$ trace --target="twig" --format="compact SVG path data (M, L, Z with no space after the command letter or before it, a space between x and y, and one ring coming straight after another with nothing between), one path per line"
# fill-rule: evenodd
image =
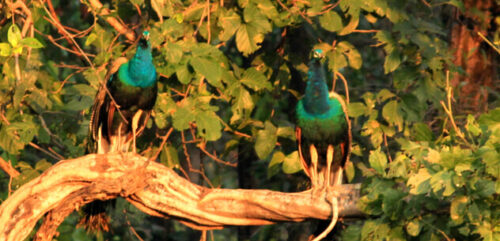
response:
M59 142L62 142L62 140L56 135L52 133L46 124L45 120L42 115L43 114L38 114L38 117L40 121L42 126L47 133L48 133L52 140L52 138L56 141L54 142L59 148L63 149L65 147Z
M26 20L24 23L22 30L22 36L25 37L30 27L33 23L32 16L31 12L24 2L19 0L14 3L12 3L9 1L7 1L7 4L11 6L9 6L13 11L16 9L21 9L22 11L26 16ZM14 14L13 16L13 21L14 19Z
M207 15L206 11L204 11L203 10L202 15L199 21L196 29L193 33L193 36L197 36L196 35L201 27L201 26L203 22L203 21Z
M384 133L383 132L383 136L384 144L386 149L386 153L389 160L389 163L393 162L392 161L392 157L391 157L388 145L387 139L387 135Z
M335 75L340 77L342 80L343 81L346 95L346 101L347 103L345 104L349 104L350 103L349 94L348 86L346 78L339 72L337 71L336 70Z
M207 233L206 232L208 231L204 230L201 232L201 234L200 241L206 241L207 235L206 236Z
M201 142L198 146L200 150L212 159L217 162L221 163L221 164L233 167L237 167L237 163L233 163L225 161L224 161L220 159L215 155L210 153L205 149L206 145L206 142Z
M125 216L127 225L128 225L131 231L136 237L137 238L141 241L144 241L136 231L130 222L127 214L127 212L124 208L123 212Z
M9 176L14 178L20 175L20 173L10 164L10 160L9 162L5 161L1 156L0 158L0 168L6 172Z
M66 30L60 22L55 19L45 5L43 5L43 7L46 12L49 16L52 21L60 32L69 38L78 50L89 64L91 67L95 67L94 66L92 62L88 57L88 56L81 48L74 39Z
M430 8L432 8L431 4L430 4L426 1L425 0L421 0L421 2L425 5Z
M166 143L166 142L173 131L173 127L171 127L168 131L166 135L163 137L162 138L162 143L161 143L159 148L158 150L152 158L149 159L155 160L158 156L162 150L164 146Z
M187 144L185 138L184 131L181 131L181 137L183 144L182 143L183 147L184 155L186 156L186 160L188 165L189 171L192 172L199 174L207 183L209 186L213 188L214 187L210 180L206 176L201 170L198 170L192 167L191 160L187 148Z
M364 33L373 33L381 31L379 30L366 30L360 29L356 29L351 32Z
M483 35L481 32L477 32L478 35L489 45L499 54L500 54L500 49Z
M181 131L181 137L184 155L185 155L189 170L190 172L191 166L190 157L188 151L187 152L187 147L185 142L185 138L184 131ZM180 168L184 174L187 179L190 180L190 178L189 176L182 167L182 165L180 165Z
M340 1L336 2L338 3L333 4L329 4L323 7L321 12L308 12L307 15L312 17L313 16L321 15L326 13L330 11L334 8L339 5Z
M36 144L32 142L30 142L29 145L40 151L41 151L53 158L59 161L59 160L63 160L65 158L63 157L58 154L58 156L57 156L54 154L42 148Z
M57 90L53 91L50 91L55 94L56 94L60 92L68 80L74 75L80 73L84 71L84 69L80 69L82 70L78 70L70 74L65 78L61 84L61 85Z
M298 10L299 16L300 14L302 18L310 24L312 24L312 20L307 17L303 12L299 11ZM280 1L282 0L277 0L278 2L281 6L282 7L288 12L291 14L293 14L291 10L285 5ZM295 1L294 4L295 6Z
M104 16L106 21L116 30L121 34L125 36L128 40L133 41L136 39L135 33L124 25L114 17L107 16L105 15L110 15L110 10L106 8L103 7L102 3L98 0L89 0L90 5L97 10L96 13L99 12L101 16Z
M447 107L444 102L445 101L440 101L440 103L448 116L452 125L452 126L457 134L466 144L470 146L470 144L466 139L464 135L460 129L457 126L454 120L452 110L451 104L452 92L452 88L449 84L449 71L446 71L446 83L447 103Z
M45 0L48 6L50 14L54 20L55 19L57 22L61 22L60 21L53 7L52 0ZM58 31L63 36L73 49L74 52L78 52L78 49L76 48L74 44L68 36L63 33L59 28Z
M208 34L207 39L207 43L210 44L211 40L211 35L210 18L210 11L211 13L210 4L210 0L207 0L206 2L207 6L206 8L207 14L207 30ZM205 234L206 236L206 233Z

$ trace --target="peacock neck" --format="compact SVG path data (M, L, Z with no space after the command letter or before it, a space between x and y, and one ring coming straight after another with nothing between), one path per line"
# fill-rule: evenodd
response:
M305 92L304 103L304 107L307 112L311 114L321 114L326 113L330 109L329 102L329 96L328 89L327 85L325 81L325 73L323 68L321 64L318 60L313 60L310 65L308 75L308 80Z
M143 87L143 88L151 86L156 82L156 70L153 64L152 59L151 49L147 46L143 46L139 45L135 54L133 58L127 63L121 66L119 71L120 79L127 84L137 87Z

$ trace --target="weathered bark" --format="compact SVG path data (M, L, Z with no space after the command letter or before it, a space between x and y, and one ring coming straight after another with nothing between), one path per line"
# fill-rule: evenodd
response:
M459 14L459 21L453 26L451 36L451 48L454 52L454 63L459 66L464 70L465 74L455 76L452 80L453 85L458 91L460 112L469 112L486 111L488 108L488 88L498 89L499 81L496 71L496 62L497 54L490 45L489 47L478 34L479 33L488 36L495 31L493 24L495 13L498 9L498 4L493 0L464 0L466 12ZM477 10L482 11L479 15Z
M263 225L278 222L300 222L306 219L328 219L332 212L329 200L334 197L339 197L339 216L357 216L361 215L355 204L359 196L360 185L344 185L323 191L316 190L314 193L310 190L298 193L285 193L267 190L219 189L211 189L196 185L179 176L169 168L140 156L131 154L118 154L96 155L92 154L75 159L60 161L41 175L20 188L0 206L0 240L10 241L24 240L40 218L45 215L45 219L36 236L35 240L52 240L57 228L67 215L85 204L97 199L105 200L115 198L119 196L123 197L144 212L148 214L165 218L172 217L193 228L202 230L222 228L231 225Z

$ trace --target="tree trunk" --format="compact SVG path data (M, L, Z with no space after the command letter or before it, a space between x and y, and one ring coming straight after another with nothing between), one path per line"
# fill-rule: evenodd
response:
M464 3L466 11L462 13L458 13L458 22L453 26L451 36L451 47L454 52L454 63L459 66L464 70L465 74L455 76L452 80L452 85L458 90L459 104L460 108L457 112L474 113L488 110L488 89L499 89L499 82L496 71L496 65L498 53L481 38L478 33L482 34L491 40L492 33L496 31L495 18L495 13L498 12L498 4L493 0L465 0Z

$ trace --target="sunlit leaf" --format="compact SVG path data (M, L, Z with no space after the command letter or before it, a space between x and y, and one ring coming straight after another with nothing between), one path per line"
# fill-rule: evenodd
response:
M257 132L257 136L256 140L255 145L254 147L258 157L261 159L265 159L271 153L275 146L277 141L277 129L271 122L267 121L265 124L265 128Z
M21 32L19 28L16 24L13 24L9 27L7 37L8 37L8 41L13 48L15 49L19 44L21 40L22 36L21 37Z

